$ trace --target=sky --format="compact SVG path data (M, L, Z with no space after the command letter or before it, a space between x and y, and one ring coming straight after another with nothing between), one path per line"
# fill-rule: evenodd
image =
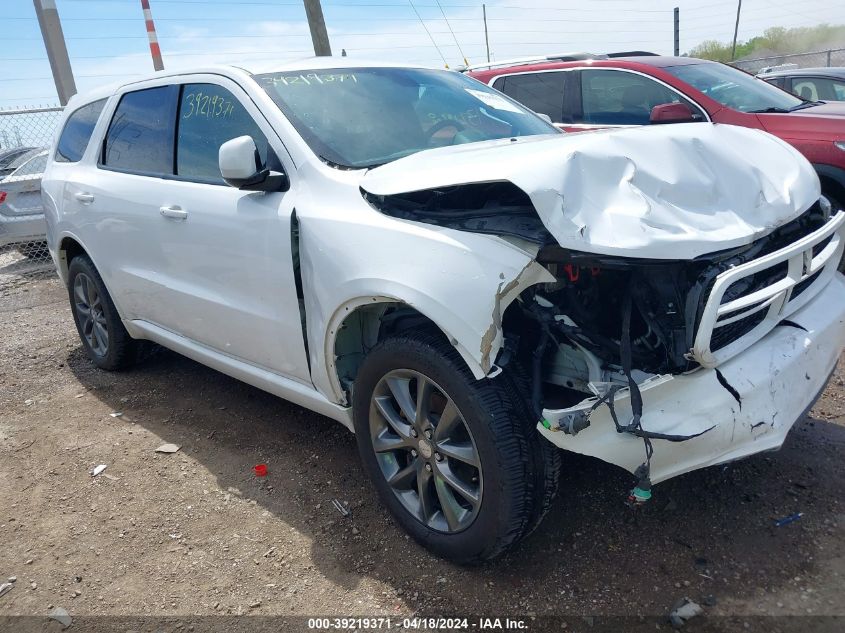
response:
M707 39L731 41L736 15L736 0L556 0L493 0L486 2L490 51L492 60L575 51L606 52L641 49L671 55L673 44L673 7L680 6L680 48L682 53ZM351 58L403 61L438 66L485 62L486 54L482 1L471 0L398 0L322 0L322 5L334 55L345 49ZM295 59L313 55L302 0L149 0L167 70L210 64ZM56 0L78 91L153 72L140 0ZM57 104L56 92L31 0L4 0L0 21L4 34L0 51L0 108ZM839 0L744 0L739 31L740 41L758 35L771 26L790 27L845 23L845 2Z

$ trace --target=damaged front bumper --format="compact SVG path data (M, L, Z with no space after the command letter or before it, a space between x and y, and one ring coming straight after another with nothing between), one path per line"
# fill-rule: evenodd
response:
M808 409L823 389L845 345L845 279L837 273L824 288L805 305L791 315L788 322L776 327L746 350L714 368L701 368L688 374L656 376L639 384L645 406L642 415L642 428L650 432L684 436L701 435L682 442L653 440L654 451L650 464L651 482L656 483L692 470L733 460L763 451L780 448L792 426ZM538 424L539 431L556 446L578 453L594 456L634 472L645 461L643 440L627 433L617 433L608 406L600 406L591 411L597 398L590 398L569 409L543 410L543 417L551 428ZM615 393L615 407L620 419L629 419L631 415L629 391L625 389ZM589 415L589 426L573 435L555 429L569 426L574 416Z

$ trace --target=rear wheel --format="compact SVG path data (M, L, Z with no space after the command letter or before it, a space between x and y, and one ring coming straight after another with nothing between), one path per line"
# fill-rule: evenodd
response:
M122 369L133 364L137 358L138 342L132 339L127 332L98 272L89 258L80 254L71 261L68 272L68 285L69 297L75 323L83 346L88 356L98 367L108 370Z
M403 528L428 549L457 563L476 563L496 557L517 542L537 524L548 504L542 442L516 391L505 374L493 379L475 380L455 351L440 335L432 334L402 335L383 341L370 352L362 364L355 382L353 410L358 445L365 468L382 500Z

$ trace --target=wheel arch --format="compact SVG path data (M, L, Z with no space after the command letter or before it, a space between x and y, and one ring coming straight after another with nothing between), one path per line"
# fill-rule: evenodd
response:
M485 372L470 352L444 327L422 311L404 300L394 297L376 295L356 298L346 302L337 309L327 328L325 338L325 350L326 366L333 390L347 403L351 402L350 392L359 368L368 351L377 343L394 334L411 329L422 329L435 332L455 348L472 374L477 378L483 377Z
M817 164L813 165L818 174L821 186L822 194L833 196L841 204L845 204L845 169L829 165Z
M64 285L67 286L68 282L69 268L72 260L77 256L84 255L90 259L94 267L98 271L109 295L114 303L119 316L123 319L123 312L118 299L115 295L109 282L104 275L96 259L78 236L71 233L64 233L58 238L56 249L57 271ZM133 331L133 336L137 335L128 323L124 322L124 326Z
M91 258L87 250L82 244L80 240L74 236L69 234L62 236L59 240L57 249L59 274L66 285L68 278L68 272L70 264L73 258L80 255L85 255Z

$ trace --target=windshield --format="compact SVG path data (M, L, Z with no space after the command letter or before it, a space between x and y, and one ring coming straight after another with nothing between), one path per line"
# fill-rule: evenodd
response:
M348 168L373 167L426 149L510 137L559 133L556 129L522 106L483 84L456 72L405 68L346 68L296 71L259 75L255 77L317 155L330 164Z
M786 112L802 107L806 102L762 80L757 79L737 69L717 63L703 63L699 64L672 66L665 69L669 73L691 85L709 97L726 106L742 112Z

